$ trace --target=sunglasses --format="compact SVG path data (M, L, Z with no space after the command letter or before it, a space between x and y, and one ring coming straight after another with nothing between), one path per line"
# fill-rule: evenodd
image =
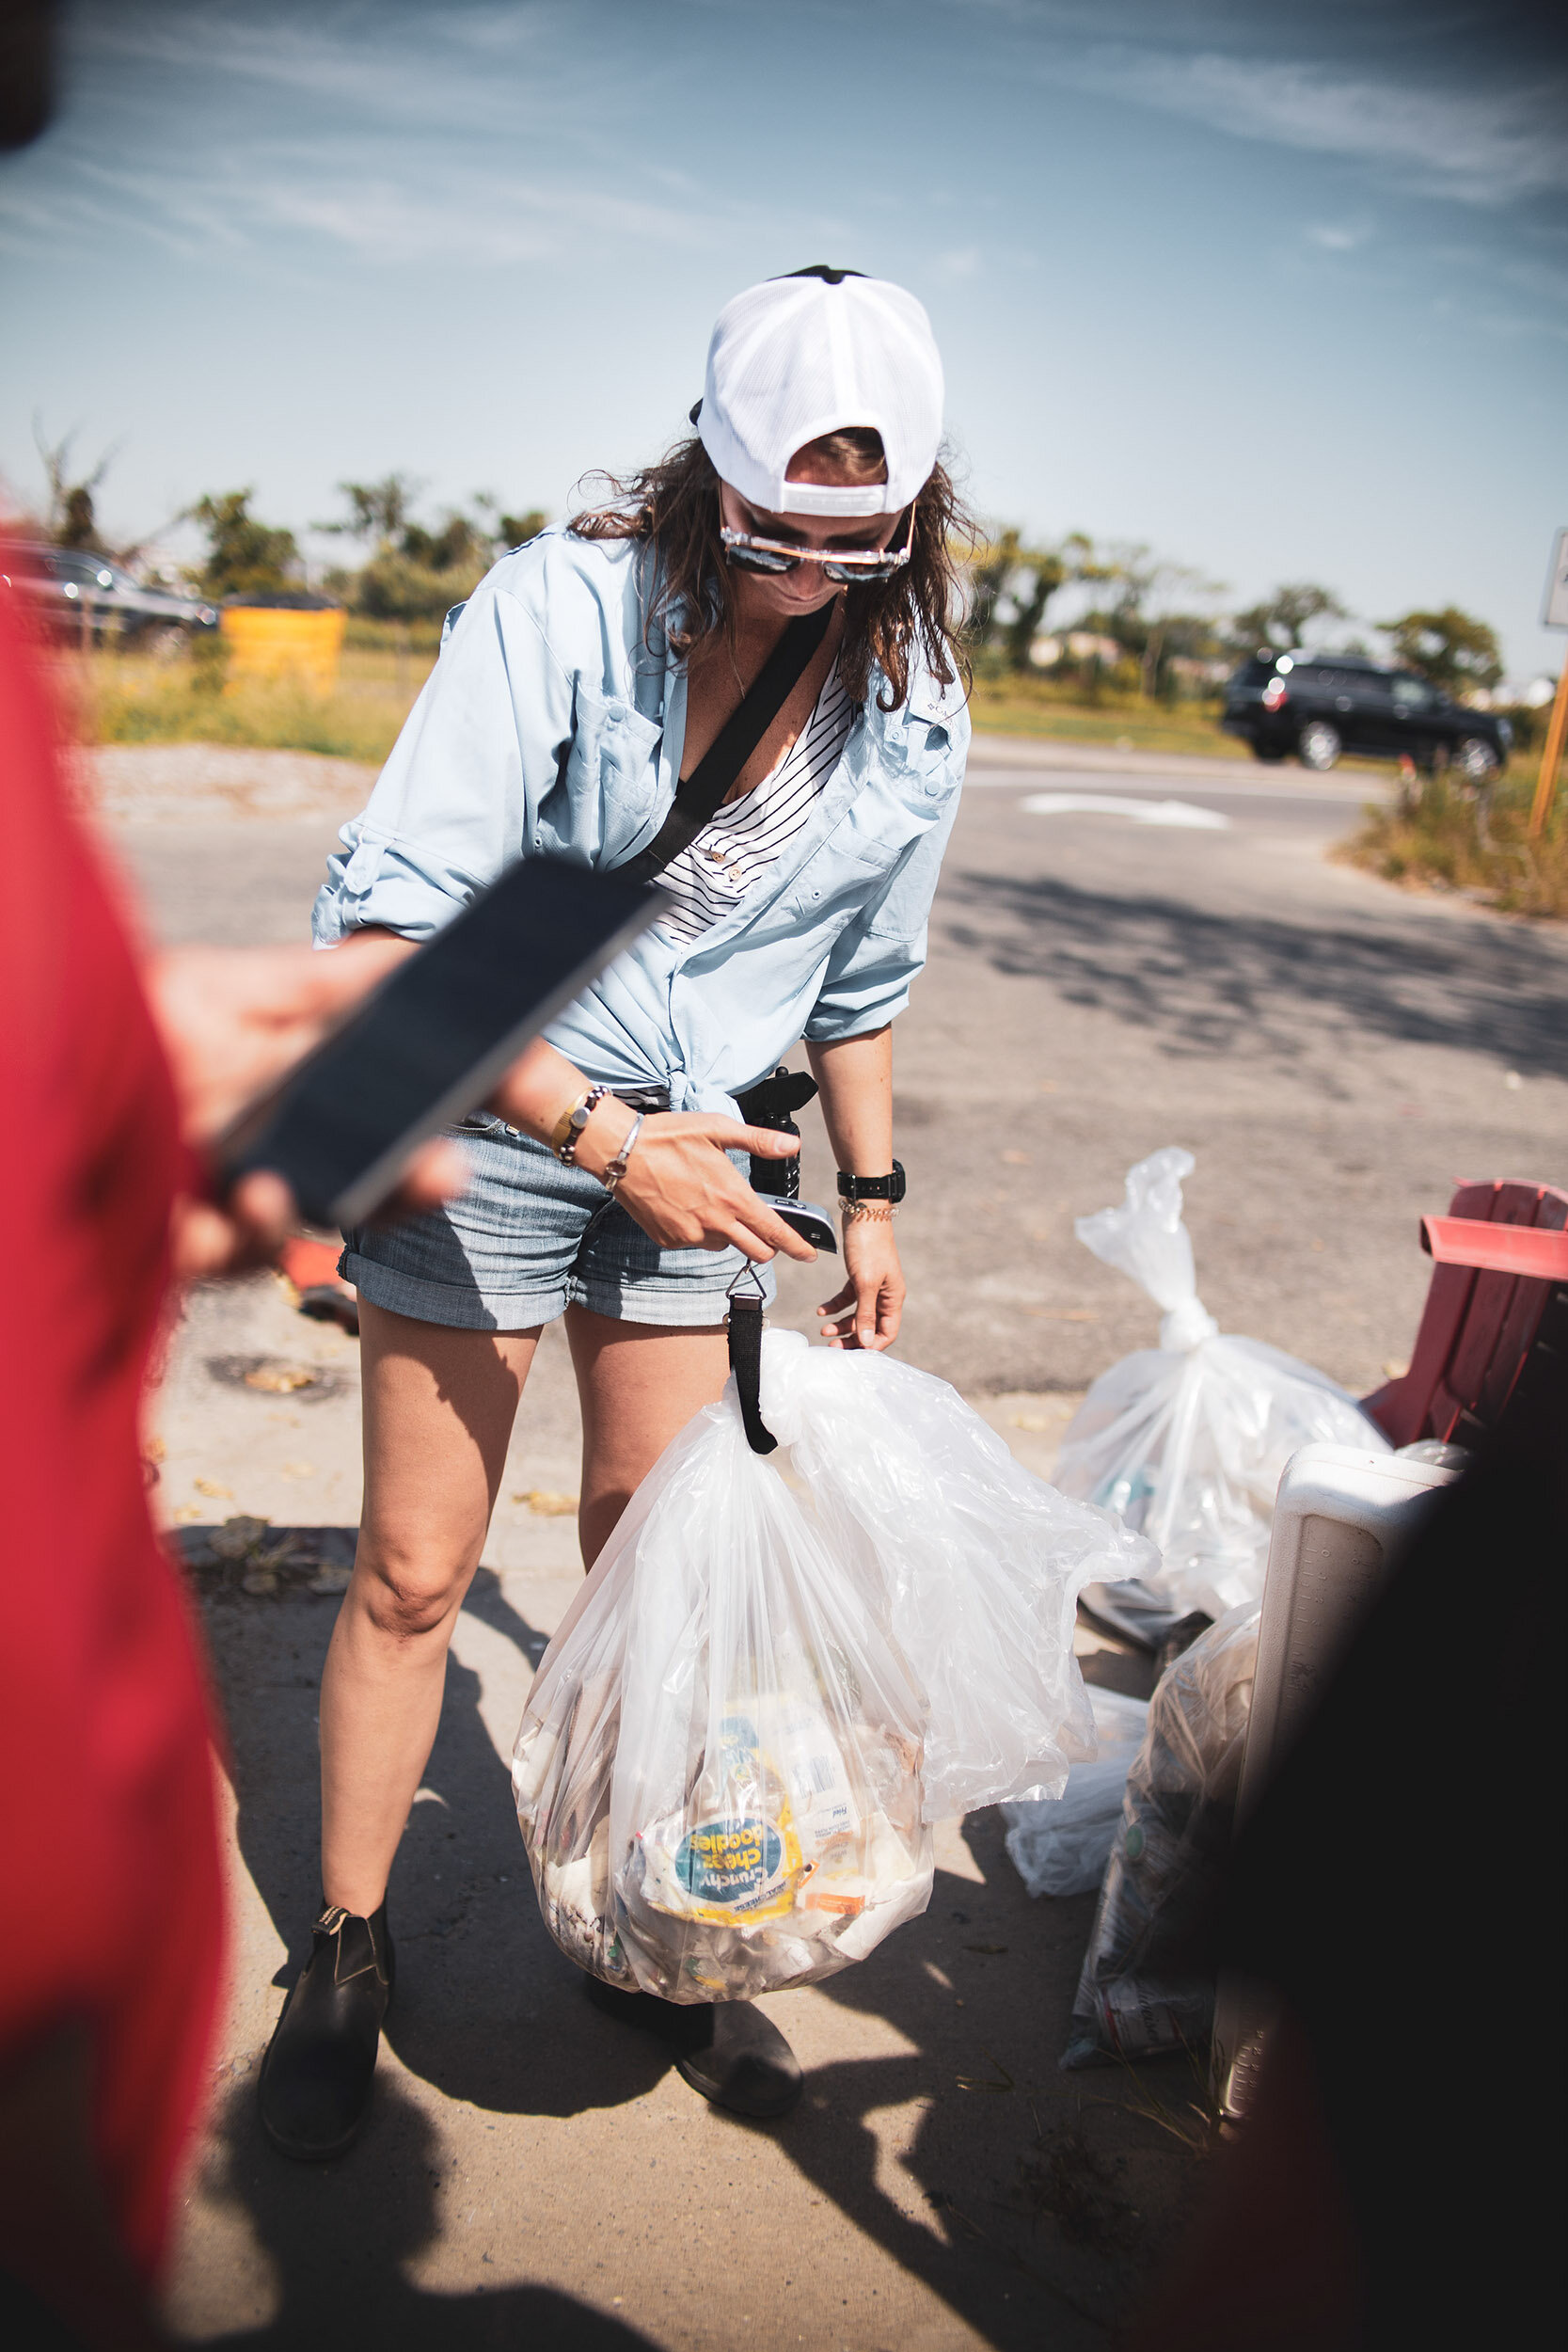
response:
M818 549L795 546L721 526L721 536L728 561L738 568L773 576L789 575L805 563L817 565L825 578L838 585L884 580L895 576L911 559L911 532L907 525L903 546L861 549Z

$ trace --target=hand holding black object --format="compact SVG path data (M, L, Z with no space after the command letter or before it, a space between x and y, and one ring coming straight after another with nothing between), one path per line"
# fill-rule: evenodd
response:
M665 1113L647 1116L616 1191L617 1200L655 1241L664 1248L739 1248L752 1262L766 1262L778 1252L808 1263L816 1252L778 1216L727 1155L739 1150L751 1153L753 1165L790 1159L799 1149L799 1138L705 1114ZM610 1105L600 1108L578 1146L578 1164L599 1173L597 1128L610 1126ZM602 1160L607 1165L615 1146L607 1142Z

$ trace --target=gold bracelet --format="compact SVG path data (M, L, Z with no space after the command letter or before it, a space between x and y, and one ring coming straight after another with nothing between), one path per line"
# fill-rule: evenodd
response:
M888 1202L865 1200L852 1200L841 1203L841 1218L846 1226L857 1220L892 1222L897 1214L897 1205Z

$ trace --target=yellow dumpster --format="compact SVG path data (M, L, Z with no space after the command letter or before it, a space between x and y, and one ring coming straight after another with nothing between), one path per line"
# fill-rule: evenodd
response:
M258 678L287 678L325 696L335 687L345 625L345 612L338 608L305 609L283 607L233 605L222 609L219 625L230 650L229 682Z

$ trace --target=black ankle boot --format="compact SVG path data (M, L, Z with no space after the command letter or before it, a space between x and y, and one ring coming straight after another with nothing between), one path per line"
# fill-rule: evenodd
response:
M802 2092L803 2073L784 2035L752 2003L676 2004L647 1994L625 1992L585 1973L587 1995L605 2014L656 2034L671 2050L681 2076L714 2104L752 2120L777 2120L794 2107Z
M291 1990L263 2060L258 2091L263 2127L276 2148L293 2159L324 2161L344 2153L359 2129L369 2103L383 2020L391 1999L394 1961L385 1902L369 1919L328 1906L315 1924L310 1958Z

